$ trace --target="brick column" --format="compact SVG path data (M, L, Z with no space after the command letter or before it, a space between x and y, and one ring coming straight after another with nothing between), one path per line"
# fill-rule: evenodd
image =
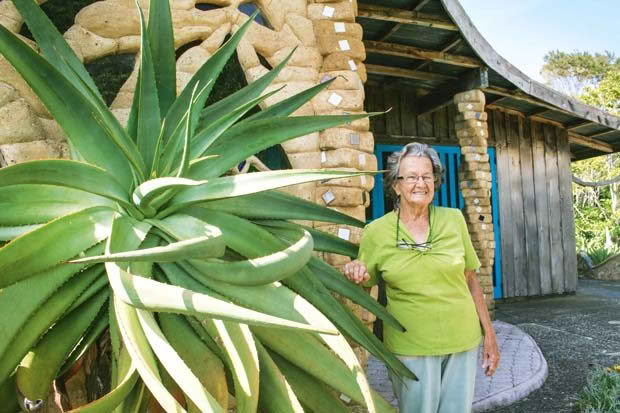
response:
M484 92L477 90L472 90L455 95L454 102L457 108L457 115L455 121L456 134L461 148L461 163L459 173L460 186L465 203L464 214L473 244L481 263L478 275L488 309L493 316L494 305L492 275L495 251L495 245L491 201L491 190L492 182L487 144L488 134L487 113L484 112L485 100Z
M362 36L362 26L355 22L357 12L357 0L308 0L307 15L312 22L319 52L323 59L319 75L319 82L335 79L326 90L320 93L311 101L316 115L336 115L364 113L364 83L367 77L364 61L366 56ZM319 135L320 159L320 168L357 171L377 170L377 160L373 153L374 149L374 139L368 118L364 118L338 127L322 130ZM369 191L374 187L374 179L371 175L349 178L328 180L317 184L315 199L317 203L364 221L366 217L366 209L370 201ZM362 230L356 227L315 221L314 227L356 244L360 243ZM341 296L335 296L371 329L376 317L362 307ZM349 257L325 252L322 257L325 261L340 270L350 261ZM367 351L355 343L351 343L361 365L365 367L368 359ZM373 287L369 292L375 299L378 294L378 287Z

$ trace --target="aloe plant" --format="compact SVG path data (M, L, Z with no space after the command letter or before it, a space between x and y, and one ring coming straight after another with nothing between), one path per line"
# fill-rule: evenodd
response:
M318 170L289 170L230 175L226 172L252 154L286 140L357 119L361 116L288 117L329 84L321 84L248 117L243 116L270 95L263 92L289 60L245 88L205 108L205 102L223 66L250 25L252 17L199 70L180 94L176 97L174 48L170 9L167 1L151 0L148 26L139 7L142 29L139 77L128 123L123 127L108 109L88 73L40 8L30 0L13 0L40 46L40 55L0 25L0 52L20 73L64 129L75 160L39 160L0 169L0 253L0 405L34 411L43 404L53 380L70 367L104 331L109 331L113 352L111 392L74 411L85 412L138 412L156 403L167 412L225 412L229 393L235 396L237 412L318 410L322 395L311 396L312 392L337 390L373 411L392 411L391 407L371 390L347 340L357 341L399 374L415 378L331 292L336 292L362 305L398 329L402 326L358 287L344 280L335 269L311 256L314 249L356 256L355 245L290 221L300 218L363 226L358 220L274 190L289 185L354 175L350 172Z

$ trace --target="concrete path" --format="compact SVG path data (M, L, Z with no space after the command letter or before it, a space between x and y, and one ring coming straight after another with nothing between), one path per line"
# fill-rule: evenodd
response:
M547 364L540 350L532 338L516 326L500 321L495 321L494 323L500 349L501 361L500 365L494 376L488 377L484 375L480 363L478 365L473 411L482 412L498 407L508 405L522 398L542 386L547 376L548 371ZM397 407L397 401L393 395L390 381L385 366L375 358L371 357L368 363L367 372L370 384L392 404Z

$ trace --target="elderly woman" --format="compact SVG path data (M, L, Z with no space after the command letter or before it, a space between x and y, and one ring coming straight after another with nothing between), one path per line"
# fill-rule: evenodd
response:
M478 349L482 336L481 327L484 333L483 369L487 375L493 375L500 361L496 339L476 272L480 264L473 247L463 215L459 210L432 206L434 193L441 183L443 168L436 151L425 144L410 143L392 157L387 178L396 197L395 210L367 225L363 234L358 259L347 264L344 269L345 274L351 281L369 286L375 284L380 273L386 283L387 308L406 328L406 332L400 332L384 324L384 340L387 348L398 356L418 377L419 381L410 381L391 376L394 392L398 398L401 413L451 413L470 412L473 399Z

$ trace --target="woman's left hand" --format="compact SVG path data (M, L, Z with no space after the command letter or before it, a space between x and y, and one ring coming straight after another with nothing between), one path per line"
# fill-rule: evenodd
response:
M492 334L487 334L484 336L483 351L483 362L482 366L484 373L488 376L492 376L495 372L499 365L500 357L496 336L493 332Z

